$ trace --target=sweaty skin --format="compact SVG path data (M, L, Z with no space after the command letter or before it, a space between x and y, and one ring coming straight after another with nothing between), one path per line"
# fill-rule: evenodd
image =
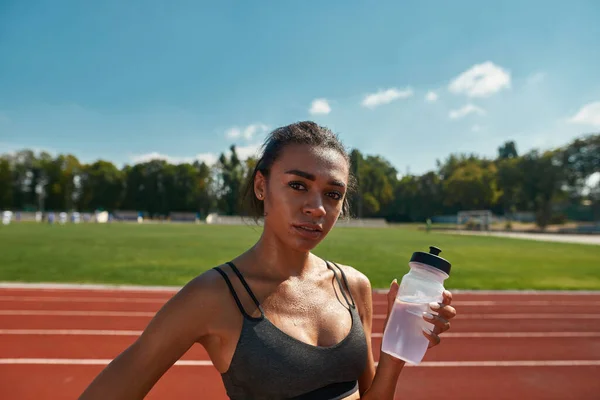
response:
M256 244L233 260L264 309L266 317L279 329L290 336L311 345L330 346L343 340L350 330L351 319L332 272L311 252L327 235L340 215L347 188L349 167L343 156L335 150L318 148L306 145L288 145L273 165L267 178L258 172L254 182L255 195L264 201L265 216L263 233ZM216 369L222 373L228 370L240 335L243 318L223 278L215 271L210 269L191 280L160 309L137 340L117 357L98 375L81 396L81 400L100 399L142 399L166 371L197 342L204 347ZM359 380L359 391L345 399L392 399L398 378L404 363L382 352L376 369L371 345L372 315L373 310L371 286L367 277L355 268L339 264L345 272L366 334L368 349L368 362ZM457 314L451 304L451 295L447 292L432 322L436 329L430 334L424 333L433 347L439 343L439 334L449 329L449 320ZM260 314L242 285L227 266L222 266L227 273L247 313L256 316ZM394 280L388 294L388 316L399 286Z

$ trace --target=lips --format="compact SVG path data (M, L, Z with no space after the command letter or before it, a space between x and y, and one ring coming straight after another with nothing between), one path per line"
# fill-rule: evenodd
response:
M295 231L302 236L306 238L312 239L316 239L320 237L323 232L321 226L316 224L303 223L301 224L296 224L292 225Z

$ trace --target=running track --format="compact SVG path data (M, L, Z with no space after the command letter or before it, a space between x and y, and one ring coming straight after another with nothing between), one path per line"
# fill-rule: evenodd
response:
M600 386L600 293L574 294L535 294L454 292L454 303L459 313L440 345L427 353L424 363L417 367L407 366L400 376L396 399L490 399L597 399ZM157 310L174 292L165 290L57 289L23 288L0 288L0 398L16 400L75 399L102 368L133 341ZM201 347L197 344L174 366L162 378L148 395L147 399L205 399L226 400L221 380ZM375 314L373 346L377 361L385 310L384 293L374 293Z

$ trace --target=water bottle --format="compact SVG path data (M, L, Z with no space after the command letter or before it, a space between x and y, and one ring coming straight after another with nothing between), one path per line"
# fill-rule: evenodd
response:
M428 312L435 315L434 311L429 308L429 303L443 301L444 281L449 277L451 265L448 261L438 256L441 250L431 245L429 253L421 252L414 252L409 263L410 271L402 278L396 298L383 336L382 351L409 364L418 365L423 358L428 347L429 341L423 334L423 327L433 330L433 325L423 319L423 313Z

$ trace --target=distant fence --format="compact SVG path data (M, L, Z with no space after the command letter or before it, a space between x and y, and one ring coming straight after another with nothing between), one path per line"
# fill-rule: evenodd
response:
M205 222L206 224L221 225L244 225L250 223L254 224L254 220L250 217L235 216L212 214L210 214L206 217ZM262 219L257 222L262 226Z
M535 222L535 214L532 212L515 212L517 213L503 215L505 216L492 215L490 221L491 223L504 222L509 219L514 222L521 222L526 223ZM441 215L433 216L431 219L433 223L448 224L456 224L458 220L458 214L452 214L450 215Z
M116 210L112 213L104 212L87 212L83 213L75 212L56 212L52 211L40 212L22 212L18 211L14 212L6 211L10 214L7 218L16 223L21 222L51 222L68 223L123 222L135 222L139 223L150 222L157 222L158 220L149 219L141 212L133 210ZM199 213L189 212L172 212L166 217L160 218L160 222L166 223L173 222L203 223L213 225L254 225L255 221L250 217L222 215L215 213L209 214L206 218L202 218ZM347 219L341 218L335 224L336 227L389 227L388 222L382 218ZM257 221L258 225L263 225L263 219Z
M336 223L336 227L388 227L389 225L385 219L381 218L366 218L362 219L339 219Z
M210 214L206 219L206 224L229 225L235 225L254 224L254 220L250 217L234 216L227 216L215 214ZM335 227L387 227L389 223L384 219L339 219L336 223ZM258 222L259 226L263 224L262 218Z

